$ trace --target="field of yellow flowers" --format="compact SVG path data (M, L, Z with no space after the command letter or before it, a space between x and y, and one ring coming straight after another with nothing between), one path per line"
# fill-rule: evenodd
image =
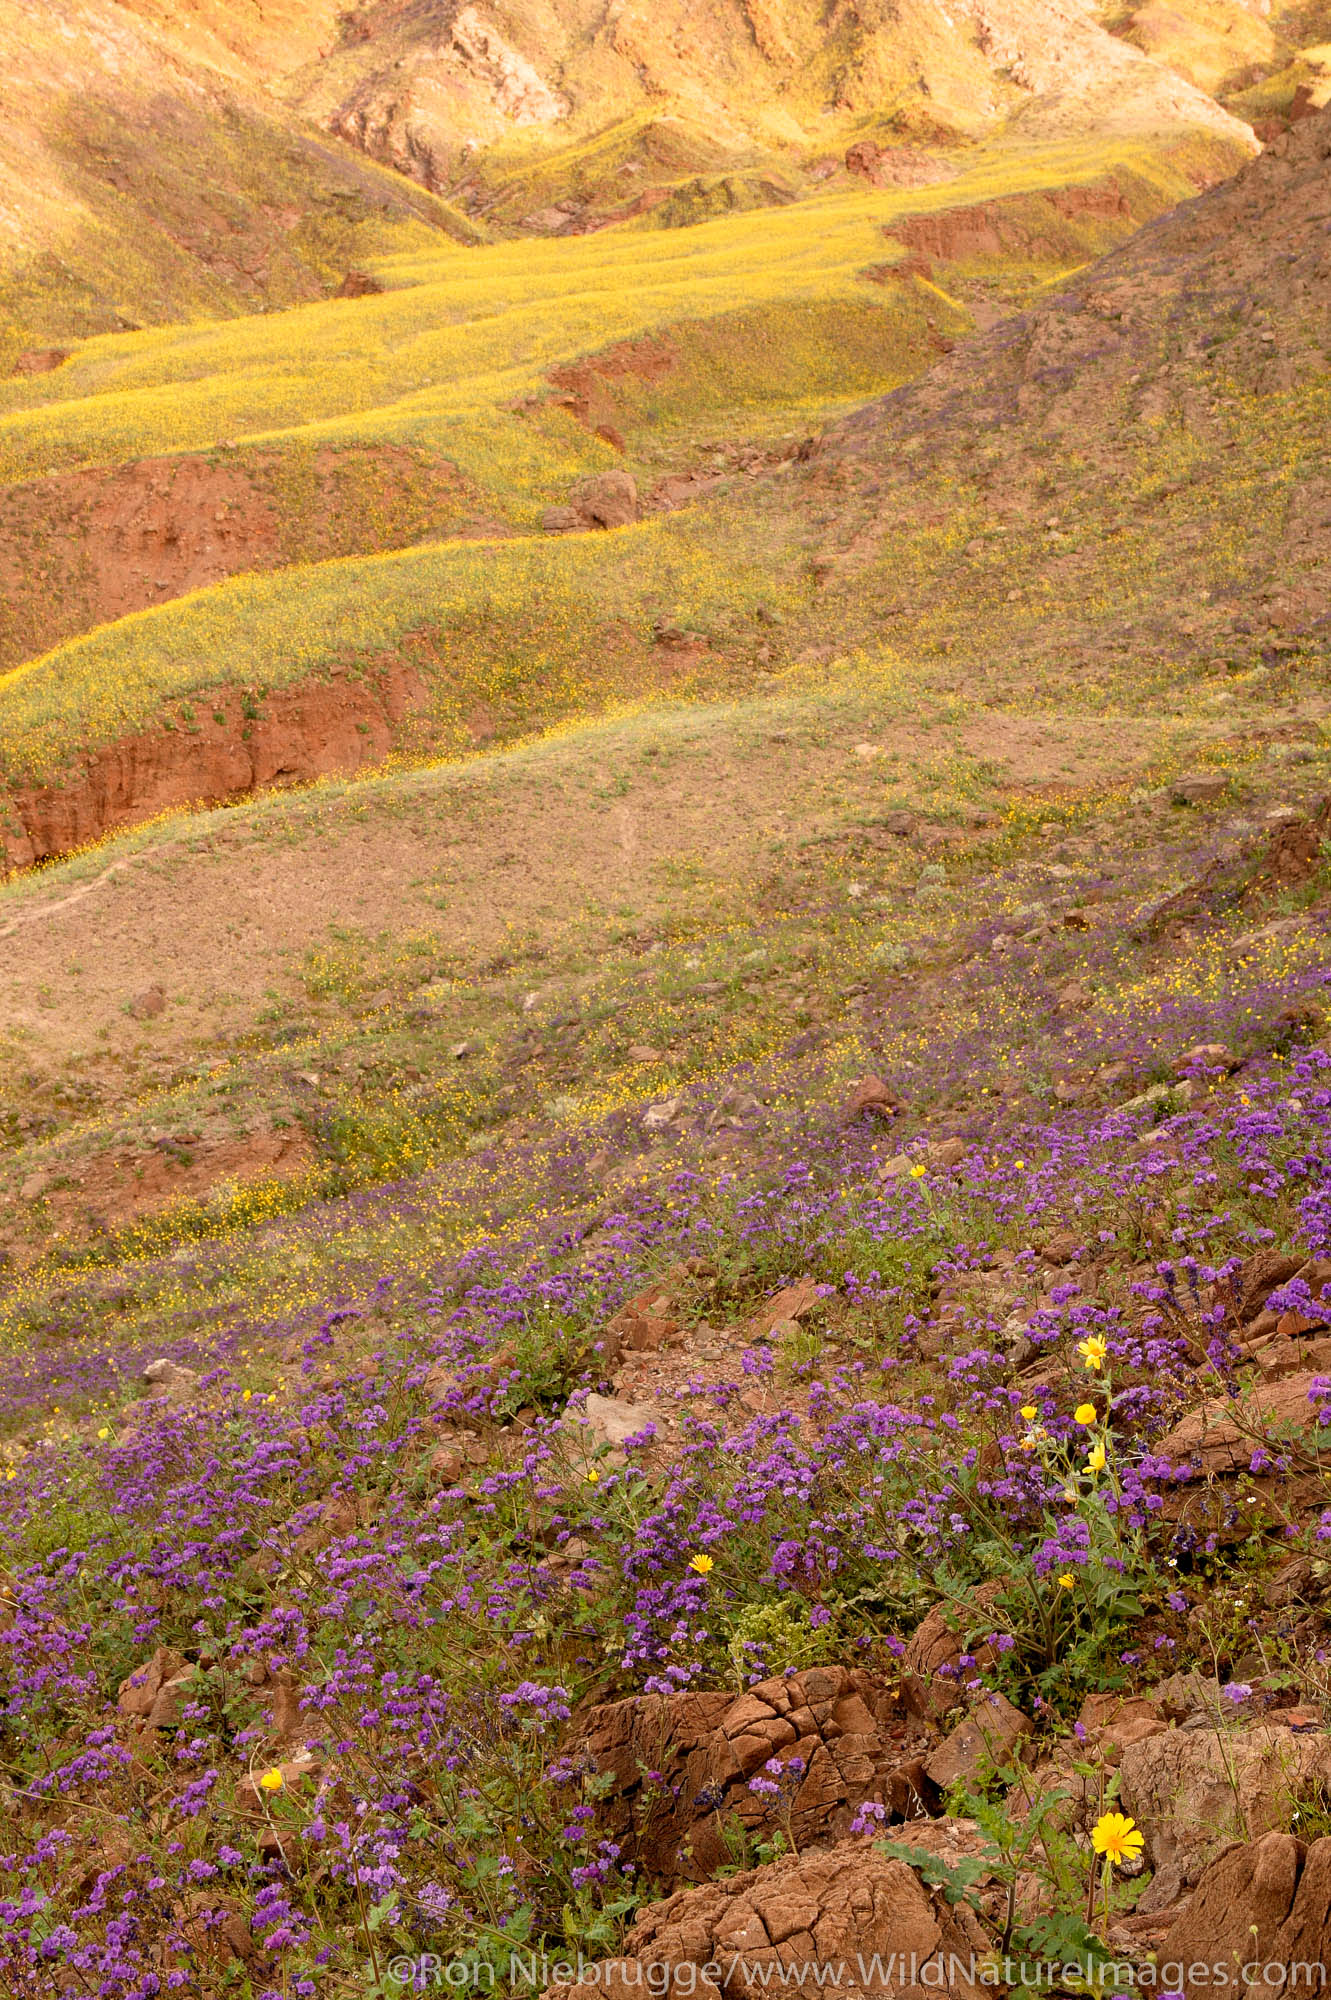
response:
M506 734L680 678L651 642L660 626L695 633L712 654L682 686L721 692L791 654L752 624L757 612L784 619L807 594L795 518L754 517L744 471L724 455L737 441L784 454L835 413L911 379L970 321L966 301L921 278L883 284L893 216L1114 176L1133 213L1148 214L1187 190L1186 159L1067 143L1028 150L974 148L945 188L827 193L797 205L670 230L627 225L582 239L497 243L387 259L375 268L384 293L270 315L87 340L54 375L0 383L0 478L16 483L134 463L147 455L271 453L265 463L279 508L310 507L309 452L342 446L406 446L456 464L499 539L377 555L383 538L414 531L397 525L391 498L363 510L366 556L241 577L104 626L0 677L0 766L11 781L47 781L79 756L171 713L164 706L227 685L262 693L338 665L405 653L428 672L433 747L465 748L464 715L482 705L500 712ZM626 464L646 495L663 474L708 467L719 448L726 484L705 524L656 517L613 539L545 541L540 519L582 477ZM669 368L616 378L618 442L606 442L551 393L550 374L626 341L662 338ZM1029 290L1059 273L978 260L968 283ZM1085 254L1129 225L1122 219L1087 225Z

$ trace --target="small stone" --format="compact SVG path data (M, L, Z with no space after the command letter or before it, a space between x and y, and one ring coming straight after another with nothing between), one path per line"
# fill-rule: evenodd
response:
M661 1051L648 1045L639 1044L630 1046L627 1052L628 1060L635 1063L646 1064L654 1063L663 1060L663 1055Z
M50 1184L49 1175L39 1171L26 1178L19 1189L20 1199L26 1203L36 1202L46 1193Z
M593 1393L588 1395L580 1413L599 1441L614 1447L622 1447L629 1438L640 1435L656 1418L653 1406L632 1404L617 1398L612 1398Z
M427 1470L430 1476L446 1485L456 1485L463 1475L464 1463L461 1453L452 1445L442 1444L434 1449L427 1463Z
M841 1120L844 1124L852 1124L867 1114L886 1120L894 1116L899 1107L897 1098L881 1077L867 1074L854 1085L842 1105Z
M683 1100L679 1097L675 1097L650 1106L642 1114L641 1124L647 1132L660 1132L666 1130L679 1114L683 1106Z
M1184 774L1174 781L1169 789L1170 802L1175 805L1193 805L1208 802L1222 797L1228 789L1229 779L1222 773L1204 771Z
M303 1749L294 1756L275 1767L282 1774L281 1792L289 1791L317 1778L322 1768L320 1761L307 1749ZM251 1813L266 1812L267 1790L260 1785L261 1773L255 1772L242 1779L236 1790L236 1803L241 1812Z
M153 984L133 996L127 1004L127 1011L134 1018L140 1020L148 1020L160 1017L164 1012L167 1004L165 990L160 984Z

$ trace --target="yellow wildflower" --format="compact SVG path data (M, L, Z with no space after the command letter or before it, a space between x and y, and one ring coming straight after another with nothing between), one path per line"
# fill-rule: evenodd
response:
M1036 1406L1031 1404L1021 1406L1019 1414L1028 1423L1034 1421L1039 1413Z
M1073 1421L1080 1426L1085 1427L1096 1422L1098 1413L1095 1406L1090 1403L1083 1403L1076 1408L1073 1414Z
M1093 1335L1080 1342L1077 1350L1083 1359L1083 1363L1088 1370L1097 1371L1103 1367L1107 1354L1107 1344L1101 1336Z
M923 1164L917 1163L910 1168L910 1178L915 1179L921 1179L925 1177L927 1170Z
M1074 1588L1076 1580L1074 1573L1065 1572L1060 1574L1057 1580L1061 1589L1070 1590Z
M1121 1865L1125 1860L1136 1858L1144 1845L1144 1837L1132 1818L1118 1812L1107 1812L1101 1816L1092 1830L1092 1843L1095 1850L1111 1865Z
M689 1568L704 1577L711 1573L714 1567L714 1560L706 1554L697 1554L690 1559Z
M1096 1444L1089 1453L1087 1461L1088 1467L1092 1472L1098 1472L1104 1470L1106 1463L1106 1451L1103 1442Z
M258 1781L259 1788L270 1793L275 1793L284 1789L285 1781L282 1770L278 1767L274 1767L260 1774Z
M586 1483L592 1484L599 1483L600 1477L599 1471L595 1467L586 1469L585 1478Z
M107 1439L110 1435L109 1427L102 1427L97 1432L97 1437L101 1440Z

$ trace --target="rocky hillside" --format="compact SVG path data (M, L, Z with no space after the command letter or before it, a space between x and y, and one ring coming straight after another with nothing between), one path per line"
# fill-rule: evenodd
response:
M330 60L294 84L295 99L336 130L438 190L465 186L472 155L524 132L581 139L617 118L683 119L697 145L708 139L714 157L743 163L755 153L843 147L846 137L882 129L940 144L993 131L1016 118L1043 131L1179 131L1195 126L1243 143L1247 133L1198 89L1108 34L1078 0L974 0L946 13L922 0L885 9L851 4L828 10L810 0L666 0L666 4L602 6L590 0L557 0L535 8L481 3L448 8L442 34L438 9L390 0L357 8ZM618 165L627 193L654 164L638 138Z
M173 34L112 0L50 0L39 9L0 0L0 56L6 79L5 119L0 134L0 371L8 372L26 350L36 350L29 366L43 366L42 351L79 338L136 325L285 306L334 291L349 267L369 256L420 247L466 229L443 205L297 118L264 89L259 75L216 66L219 52L208 38Z
M1050 436L1114 452L1116 440L1126 447L1152 425L1183 424L1197 441L1211 437L1228 403L1246 394L1269 395L1298 388L1324 371L1331 340L1331 114L1301 122L1228 182L1148 223L1122 247L1080 274L1059 294L955 351L914 384L848 418L829 441L829 450L886 453L916 426L927 426L941 449L961 461L982 430L1003 448L1036 455ZM916 227L911 247L949 251L945 241L934 245Z
M288 304L333 291L349 266L463 226L419 189L448 194L501 225L561 229L560 200L593 207L599 222L653 209L677 186L723 180L722 206L792 198L821 159L839 160L848 144L883 132L944 148L1017 123L1027 135L1204 131L1236 150L1252 144L1249 130L1191 83L1107 32L1077 0L987 0L946 18L924 0L884 13L846 5L830 21L808 0L673 0L667 8L556 0L535 7L380 0L345 11L324 0L288 0L279 8L156 0L53 0L39 11L5 0L0 7L0 53L8 80L6 128L0 135L0 360L120 326Z

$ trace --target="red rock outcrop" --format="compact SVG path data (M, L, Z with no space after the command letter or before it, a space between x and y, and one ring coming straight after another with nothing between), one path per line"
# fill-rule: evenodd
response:
M220 804L263 789L306 783L322 776L346 775L382 761L394 744L396 732L425 699L426 681L417 669L392 661L377 671L340 671L256 698L235 688L197 691L194 723L142 731L92 754L65 781L0 792L0 853L13 869L69 853L111 832L183 806Z
M65 472L0 488L0 666L36 656L66 637L245 572L411 544L424 538L469 532L476 509L476 491L450 461L403 447L357 445L307 450L244 448L159 456Z
M593 2000L663 1991L727 1996L727 2000L748 2000L773 1988L803 1990L802 1968L837 1968L836 1990L850 1999L890 1994L901 2000L943 1995L949 2000L975 2000L985 1989L969 1969L990 1947L982 1926L965 1903L950 1905L939 1890L927 1889L907 1862L883 1855L865 1842L851 1839L821 1853L790 1856L747 1873L684 1891L642 1911L625 1939L622 1958L590 1969L581 1981L550 1987L544 2000Z
M1158 1949L1158 1962L1187 2000L1213 1993L1220 1983L1212 1968L1224 1967L1227 1991L1243 2000L1276 2000L1277 1995L1319 1991L1331 1953L1331 1838L1321 1838L1308 1846L1288 1833L1273 1831L1251 1844L1233 1846L1207 1869L1195 1894Z
M845 1835L856 1808L866 1800L878 1800L895 1819L924 1811L902 1763L911 1745L892 1690L873 1673L839 1667L814 1668L763 1682L739 1697L723 1692L639 1697L596 1707L588 1717L587 1754L612 1783L600 1806L607 1831L628 1844L646 1873L660 1882L706 1879L727 1856L726 1822L750 1834L788 1824L797 1844ZM783 1782L780 1799L748 1788L771 1759L804 1767Z

